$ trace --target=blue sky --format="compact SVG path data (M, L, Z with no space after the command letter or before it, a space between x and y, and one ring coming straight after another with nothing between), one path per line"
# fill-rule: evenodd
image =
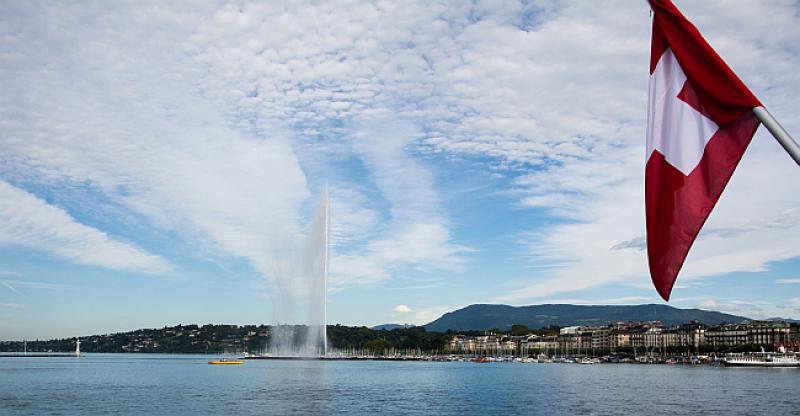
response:
M536 304L541 303L626 304L661 302L649 281L644 250L643 179L650 24L647 2L333 2L320 4L300 2L99 3L19 1L0 4L0 266L0 339L43 338L110 332L183 323L275 323L286 278L280 270L295 254L326 182L331 196L332 247L329 316L331 322L355 325L395 322L427 323L447 311L474 303ZM669 304L720 310L758 318L778 316L800 318L800 185L797 168L770 136L760 129L689 257ZM787 129L800 135L797 100L800 89L800 16L796 2L679 1L685 13Z

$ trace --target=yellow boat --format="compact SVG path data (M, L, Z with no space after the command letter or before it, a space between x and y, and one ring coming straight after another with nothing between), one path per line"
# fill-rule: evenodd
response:
M221 359L208 361L208 364L215 365L239 365L243 364L243 360L230 359L226 359L225 358Z

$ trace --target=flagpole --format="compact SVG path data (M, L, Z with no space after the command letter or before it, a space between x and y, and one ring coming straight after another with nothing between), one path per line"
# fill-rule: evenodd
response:
M758 119L767 129L798 165L800 165L800 146L767 110L767 109L762 106L753 108L753 112Z

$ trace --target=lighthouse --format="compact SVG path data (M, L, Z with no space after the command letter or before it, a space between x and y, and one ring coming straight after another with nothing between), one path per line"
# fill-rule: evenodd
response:
M80 356L80 343L81 345L80 339L77 339L76 344L75 356L78 357Z

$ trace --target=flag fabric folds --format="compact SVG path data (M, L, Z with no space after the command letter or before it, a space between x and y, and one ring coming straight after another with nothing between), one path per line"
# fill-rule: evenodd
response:
M651 278L659 294L668 300L678 274L693 243L732 175L759 125L752 108L762 105L703 38L699 32L669 0L649 0L653 11L645 184L645 198L647 229L647 249Z

